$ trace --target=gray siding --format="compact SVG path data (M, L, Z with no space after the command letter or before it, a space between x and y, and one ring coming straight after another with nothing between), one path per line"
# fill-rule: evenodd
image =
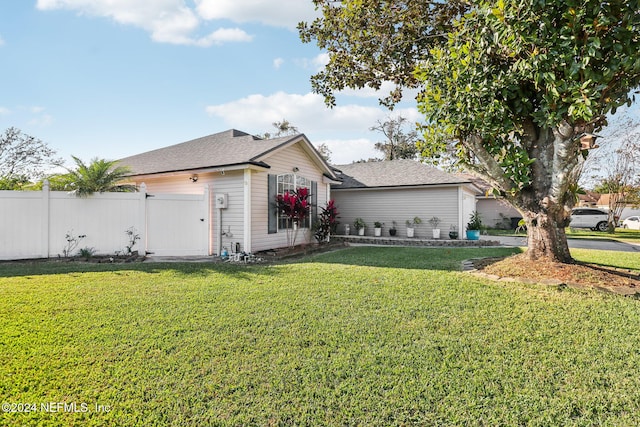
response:
M353 225L354 218L360 217L364 219L367 224L365 235L374 236L374 220L384 223L383 236L389 236L388 231L394 220L397 224L397 237L406 237L406 221L418 216L422 219L422 223L417 226L415 232L415 237L428 238L432 237L432 228L428 221L432 217L436 216L440 218L441 239L447 235L451 225L456 225L460 224L458 186L451 187L407 188L356 190L341 190L334 188L331 193L332 198L336 201L337 208L340 213L340 224L338 228L338 234L344 234L344 225L349 224L351 228L351 234L356 234Z
M505 217L507 221L512 217L523 217L520 213L503 199L491 198L478 198L476 208L481 217L482 223L489 227L497 227L499 228L509 224L509 222L504 223Z

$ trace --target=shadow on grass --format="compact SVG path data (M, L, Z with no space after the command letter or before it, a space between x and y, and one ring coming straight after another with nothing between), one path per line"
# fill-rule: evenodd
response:
M338 264L390 268L442 270L447 271L460 271L462 261L472 258L495 257L504 257L523 252L518 248L502 248L498 247L466 248L442 247L435 248L415 247L373 247L368 246L364 247L355 247L313 256L298 262L312 262L330 264Z
M452 248L399 247L395 246L381 247L356 246L277 262L275 267L269 264L242 264L187 262L173 262L167 263L155 262L108 264L90 263L78 261L44 260L36 260L0 263L0 277L12 277L65 274L76 274L102 272L125 272L134 271L155 274L171 271L179 275L204 277L214 273L236 278L249 278L256 274L278 275L281 270L278 266L306 263L338 264L359 266L429 270L460 271L462 261L472 258L497 257L505 257L522 252L519 248L499 248L495 247L473 248Z
M640 280L640 270L636 269L625 271L619 267L612 265L602 263L584 262L579 262L578 260L577 264L582 265L595 270L608 273L622 278L636 280Z
M32 260L5 262L0 263L0 277L14 277L48 275L93 273L108 272L118 273L135 271L150 274L157 274L170 271L177 274L191 277L196 276L206 276L213 273L227 275L238 278L248 278L250 273L258 271L267 266L261 265L233 264L228 263L174 262L167 263L151 262L117 263L112 264L106 263L95 263L76 261L46 260ZM268 274L276 274L275 270Z

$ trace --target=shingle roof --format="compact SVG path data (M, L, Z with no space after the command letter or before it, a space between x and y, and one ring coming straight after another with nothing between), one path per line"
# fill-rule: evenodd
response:
M119 160L120 164L129 167L135 175L152 174L228 166L246 164L261 164L260 157L302 135L298 135L264 140L241 131L232 129L227 131L214 134L178 144L128 157Z
M413 160L394 160L389 161L358 163L334 166L339 178L343 180L342 185L334 185L334 189L395 187L453 184L465 184L470 182L469 180L440 170Z
M486 181L472 174L468 173L457 173L456 175L462 179L466 179L472 183L485 194L492 192L492 186Z

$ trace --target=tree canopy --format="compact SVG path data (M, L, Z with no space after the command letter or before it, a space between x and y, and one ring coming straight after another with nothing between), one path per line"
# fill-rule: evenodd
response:
M359 89L366 87L380 89L385 82L395 83L395 89L380 101L390 108L401 99L403 88L416 88L420 85L413 73L416 67L424 58L432 46L445 41L444 35L451 27L453 17L458 16L468 8L467 1L355 0L312 0L323 15L310 23L302 22L297 26L302 40L305 44L314 41L329 53L329 63L310 80L314 91L324 96L327 105L334 106L336 101L334 93L346 88Z
M263 139L267 139L276 138L283 136L294 135L299 133L299 129L287 120L283 119L282 121L277 121L272 123L272 126L276 129L275 133L266 132L257 136Z
M384 80L419 89L418 105L425 118L423 155L430 156L447 149L453 150L463 165L487 181L522 213L528 227L529 257L571 262L564 228L575 200L574 193L589 146L582 143L606 124L606 116L634 99L631 90L640 84L640 17L638 1L517 0L479 1L474 3L344 0L340 3L316 0L324 15L310 25L299 25L303 41L317 40L319 46L329 50L330 61L324 71L311 78L314 89L325 96L331 105L333 91L348 87L379 86Z
M26 134L14 127L10 127L3 132L0 136L0 180L3 189L14 189L19 188L28 183L30 179L39 178L47 170L45 169L62 164L62 160L56 157L56 151L51 148L45 143L37 138Z
M49 178L51 190L70 191L80 197L85 197L96 192L133 192L138 190L134 185L123 183L129 173L129 169L121 166L117 166L117 161L94 158L88 165L77 157L73 156L72 157L76 165L75 169L69 169L67 174L55 175Z
M418 134L415 128L408 131L405 130L407 119L401 116L393 117L389 117L384 122L379 120L376 125L370 128L370 130L382 133L386 139L375 144L375 149L383 153L385 160L408 159L416 159L418 153L418 149L416 144L418 140Z

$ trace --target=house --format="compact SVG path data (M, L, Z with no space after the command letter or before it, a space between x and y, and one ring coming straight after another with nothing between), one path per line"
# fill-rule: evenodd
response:
M513 229L517 228L519 220L522 219L522 214L503 198L493 194L493 190L490 184L483 180L471 174L465 173L460 173L456 175L470 181L482 192L477 196L476 209L480 217L483 224L488 227L502 229Z
M330 184L338 182L336 174L315 149L305 135L301 134L266 140L231 128L226 131L121 159L119 164L131 168L130 179L138 185L145 184L147 193L151 196L155 194L200 194L207 192L212 195L207 220L209 224L209 254L221 254L224 247L231 252L240 251L251 252L287 246L287 223L278 215L274 205L276 195L301 187L309 188L315 206L324 206L330 197ZM299 231L297 243L309 242L313 239L309 230L310 223ZM177 211L176 221L181 220ZM193 219L205 222L205 218Z
M597 207L598 201L600 198L600 194L591 191L587 191L583 194L578 194L578 207Z
M452 226L463 232L470 216L476 208L476 195L481 193L470 180L445 172L413 160L394 160L392 161L372 162L335 166L336 174L343 183L331 185L331 194L339 210L342 227L338 229L340 235L345 232L344 225L350 225L353 231L353 221L359 217L364 219L367 225L366 235L373 235L374 221L384 223L384 234L396 222L397 236L406 237L405 222L417 216L422 219L422 223L417 227L416 236L424 238L431 236L428 220L434 216L442 219L439 227L446 235Z

